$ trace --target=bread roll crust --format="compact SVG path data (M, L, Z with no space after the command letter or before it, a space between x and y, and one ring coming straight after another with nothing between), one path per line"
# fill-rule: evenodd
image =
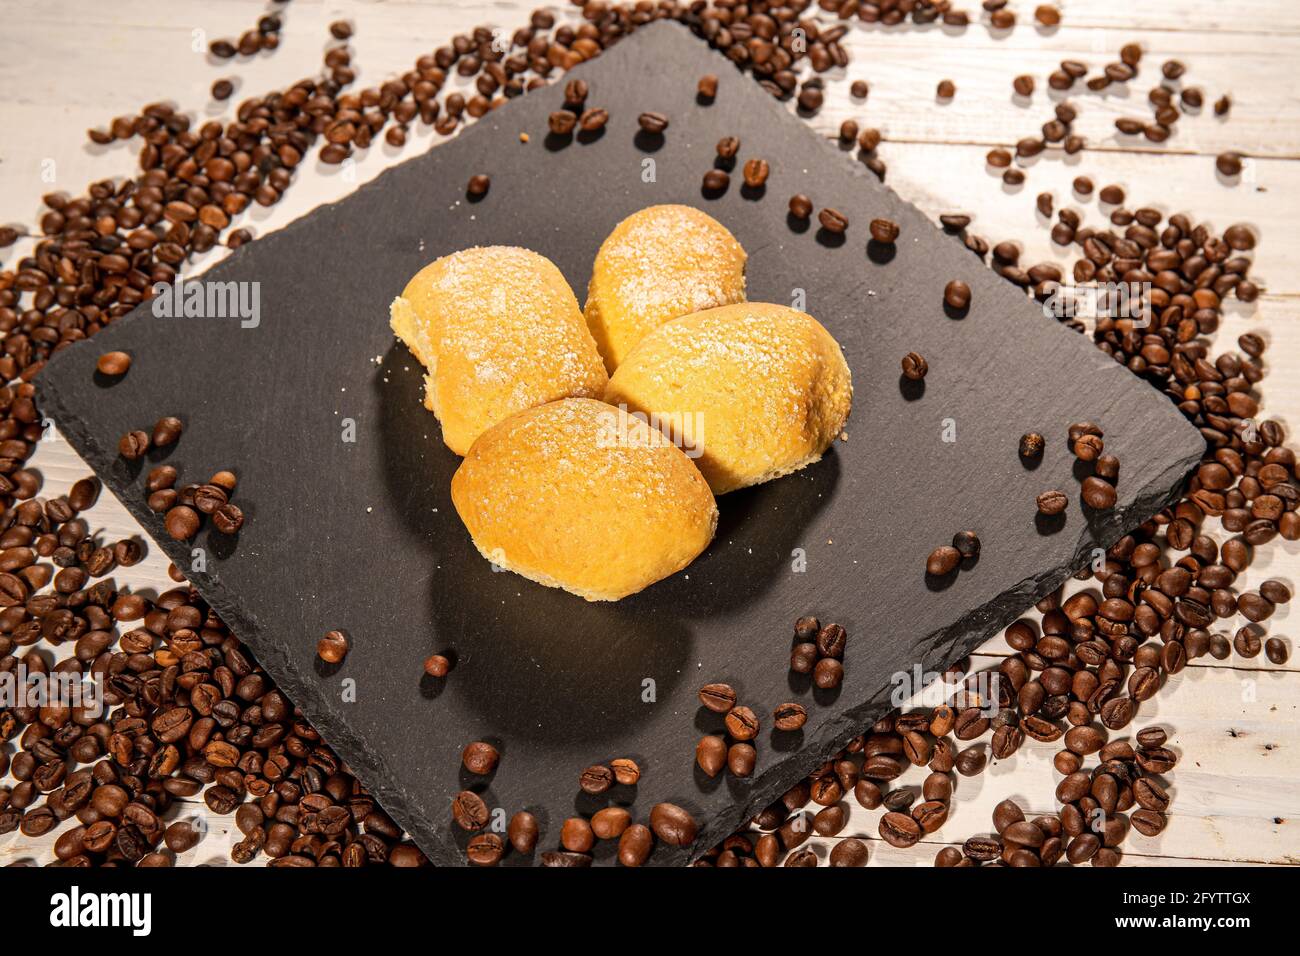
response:
M696 463L716 495L780 477L817 461L843 429L853 404L851 374L837 341L812 316L778 304L745 303L707 310L664 324L640 342L613 374L605 396L607 402L668 422L678 433L698 431L687 443L703 447Z
M455 454L464 455L478 436L490 426L523 409L571 396L600 398L608 376L570 287L558 269L544 257L521 247L473 247L436 260L415 274L390 309L390 326L427 370L425 403L441 422L444 442Z
M563 588L590 601L613 601L634 593L686 567L711 541L719 518L714 498L698 469L683 452L638 419L599 401L574 397L523 411L488 429L472 446L452 479L452 501L478 549L490 561L544 585Z
M745 301L745 250L724 226L700 210L681 205L656 205L641 210L621 221L603 242L594 262L585 309L586 321L611 375L628 353L645 335L665 322L700 310Z

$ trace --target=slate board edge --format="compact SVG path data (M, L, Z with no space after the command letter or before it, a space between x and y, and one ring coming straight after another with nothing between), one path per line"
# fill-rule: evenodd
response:
M381 755L367 749L326 697L317 693L318 676L304 673L270 640L263 640L257 618L243 610L234 595L228 595L219 575L211 573L193 584L239 637L251 645L258 659L293 700L311 700L313 724L368 786L381 805L398 820L434 863L464 864L464 857L447 825L428 820L413 809ZM794 782L891 708L887 687L868 700L838 716L798 750L770 766L742 802L733 803L729 811L714 816L691 848L675 849L662 846L656 851L654 863L682 862L722 840L740 824L775 799ZM946 663L964 656L1071 575L1070 569L1057 569L1040 577L1029 578L976 610L960 625L929 634L918 645L936 640L928 656L938 655ZM1168 467L1159 480L1140 491L1133 505L1107 514L1085 526L1076 547L1071 569L1086 564L1089 550L1099 543L1107 545L1160 510L1178 490L1186 473L1200 460L1202 441L1196 453ZM86 457L115 458L115 448L106 448L74 419L55 392L42 393L40 400L74 447ZM189 559L189 544L171 540L160 516L146 508L142 495L132 494L121 502L169 557L182 567ZM338 201L316 207L263 239L287 241L310 216L329 216L337 206L378 185L398 167L425 157L429 150L386 170ZM845 158L832 142L805 125L805 136L841 164ZM895 192L856 164L849 165L855 178ZM227 263L238 264L238 251L203 273L219 277ZM458 137L478 135L500 124L482 123L465 128ZM959 241L922 216L947 241ZM120 474L113 477L124 487L136 481ZM721 64L731 62L710 49ZM690 32L686 27L674 24L672 29ZM137 310L129 319L146 317ZM653 24L639 34L654 33ZM1061 328L1063 335L1078 334ZM778 103L771 108L785 112Z

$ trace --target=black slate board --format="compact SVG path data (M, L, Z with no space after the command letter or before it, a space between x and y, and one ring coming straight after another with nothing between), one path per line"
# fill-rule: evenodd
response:
M612 120L597 140L556 143L545 131L562 89L541 89L482 119L451 142L393 169L347 198L237 251L205 278L261 282L261 325L243 330L234 319L155 319L146 307L52 361L39 380L41 406L174 561L189 568L191 546L206 548L209 567L191 580L434 862L461 863L465 838L449 818L451 796L467 784L508 813L528 807L544 822L541 848L556 848L563 817L633 800L638 820L660 799L688 806L703 824L695 852L712 845L889 708L890 676L919 664L931 672L968 653L1112 539L1162 507L1201 453L1202 440L1167 400L1073 333L1044 317L1021 294L681 27L665 23L646 28L578 71ZM616 223L642 206L668 202L695 204L722 220L748 249L750 299L790 303L795 289L844 346L857 389L847 437L818 465L776 482L724 497L717 541L688 571L618 604L593 604L492 569L475 551L448 498L456 458L442 446L436 421L421 406L421 370L387 330L387 306L413 272L436 257L475 244L521 244L555 260L582 299L596 248ZM145 504L143 471L165 457L191 482L232 467L248 521L235 542L205 532L191 545L173 543ZM1050 487L1079 488L1063 436L1069 421L1098 420L1123 464L1118 509L1087 516L1076 501L1059 523L1036 522L1035 495ZM755 777L705 779L692 765L695 739L722 724L696 704L698 686L728 680L764 720ZM843 688L818 693L786 669L793 619L806 612L845 624L850 634ZM700 194L720 136L740 137L739 163L759 155L773 167L764 196L733 187L719 200ZM165 414L181 415L188 430L171 452L131 466L116 456L116 438ZM941 583L925 580L926 554L965 526L979 530L984 552L975 567ZM844 212L852 223L842 244L787 222L786 199L797 191ZM576 778L588 763L630 755L643 767L642 783L595 798L580 795ZM473 780L460 769L460 749L473 739L496 741L504 757L490 781ZM810 721L799 734L773 734L770 708L789 698L809 705ZM354 647L342 666L325 669L313 652L321 633L346 629ZM894 218L903 230L891 262L867 244L872 217ZM941 289L954 276L972 285L975 305L963 319L944 315ZM133 353L132 371L116 384L95 377L96 355L112 348ZM1045 461L1030 471L1016 457L1017 436L1033 428L1049 436ZM900 387L899 358L917 349L932 366L922 390ZM672 124L661 143L639 137L635 117L646 108L666 112ZM424 656L451 648L459 662L445 681L422 677ZM715 105L696 106L696 79L709 71L722 77ZM464 183L479 171L491 174L491 191L481 203L465 202ZM660 847L654 862L680 862L687 854ZM357 421L357 442L342 442L343 418ZM355 702L343 702L344 680L355 682ZM657 166L653 183L642 180L647 157Z

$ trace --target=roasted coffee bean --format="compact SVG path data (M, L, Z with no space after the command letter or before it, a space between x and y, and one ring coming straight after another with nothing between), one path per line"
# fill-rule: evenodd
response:
M617 783L626 786L632 786L637 784L640 778L640 769L637 763L629 758L618 758L609 762L609 766Z
M154 427L152 435L152 444L156 447L165 447L175 443L180 437L183 431L183 424L180 419L173 416L167 416L158 420Z
M899 812L888 812L882 816L878 828L879 834L884 841L897 848L905 848L913 846L919 841L922 831L920 826L910 815Z
M131 461L138 460L149 450L150 439L148 434L140 429L128 433L121 438L118 444L119 454L125 459Z
M335 630L329 632L319 640L317 647L317 655L323 661L330 664L338 664L343 661L349 650L349 642L347 637L343 632Z
M1108 482L1096 476L1089 476L1083 480L1082 491L1082 497L1085 504L1096 510L1106 510L1114 507L1117 497L1115 487Z
M828 207L821 210L818 215L821 226L829 233L837 235L844 233L848 227L849 223L847 218L837 210Z
M813 205L811 201L807 196L800 194L795 194L789 201L788 207L790 215L799 220L807 220L811 215L813 209Z
M1040 513L1047 516L1054 516L1062 513L1068 505L1068 498L1064 493L1056 490L1051 490L1039 494L1037 498L1037 508Z
M498 763L500 755L497 749L489 743L478 741L466 746L462 753L462 764L467 771L476 775L489 775L494 771Z
M712 712L725 714L735 706L737 698L736 692L730 685L723 683L710 683L701 688L699 692L699 698L702 705Z
M749 707L741 705L731 709L727 714L724 721L728 732L733 739L740 741L752 740L759 732L759 721L755 713Z
M653 112L643 112L638 117L638 124L644 132L654 135L662 135L669 125L669 119L661 113Z
M945 304L952 309L960 311L968 308L972 299L970 287L962 280L951 280L945 285L944 296Z
M565 850L575 853L588 853L594 845L595 837L590 824L587 820L581 817L571 817L564 820L561 827L560 843Z
M759 158L752 158L746 162L743 168L743 176L745 185L751 189L758 189L764 186L770 173L770 168L767 161Z
M1002 844L995 838L975 836L967 839L963 845L963 852L966 857L977 862L989 862L996 859L1001 855L1003 848Z
M641 824L630 824L619 837L618 858L621 865L629 867L638 867L644 864L648 858L653 847L653 836L650 829Z
M468 841L466 851L468 860L478 866L494 866L503 858L505 850L504 843L499 835L490 833L476 833Z
M819 657L816 645L812 643L799 643L792 649L790 667L793 672L804 674L811 674L818 662Z
M964 559L974 559L979 557L981 547L979 538L975 531L966 530L957 532L953 537L952 545Z
M838 841L832 849L829 856L829 864L833 867L858 867L865 866L868 860L869 851L866 843L859 839L852 837Z
M881 244L890 245L895 244L900 232L899 224L887 219L877 218L871 221L869 229L873 240Z
M657 838L665 843L675 846L684 846L693 843L697 834L697 826L692 814L679 806L667 802L657 804L651 809L650 826Z
M487 193L490 187L490 177L484 174L475 174L468 182L466 190L468 195L473 198L481 197Z
M774 711L774 725L778 730L787 731L794 731L803 727L807 720L807 712L801 704L791 702L779 705Z
M539 832L539 828L536 818L530 813L526 811L519 811L512 816L507 827L507 835L510 843L516 852L525 855L531 854L535 849Z
M561 110L550 113L548 119L548 127L550 132L558 136L567 136L571 134L577 124L577 116L569 110Z
M487 825L489 817L489 811L481 797L471 791L463 790L455 797L452 803L452 813L455 821L463 830L472 831L480 830Z
M730 177L725 171L715 168L707 171L704 176L703 181L703 187L707 192L714 193L719 193L724 191L728 188L730 181Z
M847 641L847 633L845 627L831 622L818 630L816 641L817 650L820 655L828 657L843 658Z
M601 765L592 765L582 771L579 778L579 786L582 791L589 794L596 795L606 792L614 783L613 771L607 766Z
M706 74L698 80L697 89L697 93L700 98L710 101L716 98L718 86L718 76L711 74Z
M713 735L706 735L699 740L696 747L696 764L710 778L717 776L726 764L728 747L726 743L721 737Z
M130 368L132 361L131 356L125 351L110 351L100 355L97 360L96 367L99 372L107 376L120 376L125 374Z
M813 682L819 689L826 690L834 689L842 683L844 675L844 667L836 658L822 657L813 668Z
M906 378L916 381L923 379L928 371L928 365L926 361L919 353L910 352L903 356L901 363L903 373Z
M930 554L926 563L926 570L929 575L942 576L950 573L956 569L961 559L961 555L955 547L945 545L934 549Z

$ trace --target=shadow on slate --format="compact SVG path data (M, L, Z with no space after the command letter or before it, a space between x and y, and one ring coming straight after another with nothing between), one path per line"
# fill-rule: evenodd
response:
M260 282L261 325L243 330L235 319L155 319L147 306L52 361L39 380L41 407L179 567L191 568L191 546L207 549L207 570L189 578L433 862L462 863L466 838L449 816L451 797L467 785L507 813L529 808L543 824L539 850L557 848L561 819L611 803L632 805L639 821L662 799L688 807L702 824L694 853L713 845L889 709L892 676L919 665L930 673L967 654L1106 545L1165 505L1202 452L1202 440L1168 400L1037 307L683 28L657 23L576 70L612 119L598 140L557 142L547 134L547 113L562 106L562 83L518 99L353 194L235 252L205 279ZM387 307L413 273L436 257L476 244L521 244L554 260L581 298L598 245L619 220L645 205L691 203L721 220L747 248L750 299L788 303L796 293L841 342L853 372L856 398L847 436L816 467L722 499L718 538L687 571L617 604L594 604L493 570L474 549L448 497L456 459L441 443L438 423L421 405L421 369L388 331ZM174 543L145 504L144 474L160 457L129 465L115 454L118 436L171 413L186 420L185 437L164 455L192 483L228 467L241 477L235 500L249 516L236 542L205 529L193 543ZM697 703L699 685L728 680L763 720L754 777L705 779L693 765L695 740L723 724ZM787 670L794 618L811 612L850 631L843 687L825 694ZM1087 514L1064 436L1070 421L1097 420L1122 464L1117 509ZM739 161L762 156L773 169L763 197L743 194L738 176L722 198L704 199L700 183L722 135L741 138ZM797 191L845 213L852 225L835 248L787 223L786 200ZM939 583L925 579L926 555L963 527L978 530L984 551L976 566ZM576 785L584 766L627 755L643 767L640 785L589 798ZM460 749L477 738L496 742L503 756L493 777L470 779L460 767ZM891 261L869 254L867 225L874 216L896 220L902 233ZM313 652L320 635L336 627L350 633L353 648L342 665L325 670ZM1073 496L1071 509L1051 527L1036 522L1035 495L1056 486ZM95 357L111 348L133 353L132 371L111 386L95 380ZM771 708L789 699L805 703L811 715L802 733L774 732ZM963 319L944 314L942 288L955 277L970 283L974 304ZM914 349L930 361L923 392L900 388L899 360ZM1048 437L1044 462L1032 471L1017 460L1018 436L1032 429ZM662 143L638 138L637 114L650 109L672 119ZM449 651L457 663L446 680L423 677L424 657ZM709 71L721 77L715 104L696 106L696 80ZM477 172L492 176L485 200L467 204L464 185ZM685 862L687 851L658 847L653 862ZM356 420L356 442L341 440L345 419ZM600 844L597 861L613 861L614 845Z

